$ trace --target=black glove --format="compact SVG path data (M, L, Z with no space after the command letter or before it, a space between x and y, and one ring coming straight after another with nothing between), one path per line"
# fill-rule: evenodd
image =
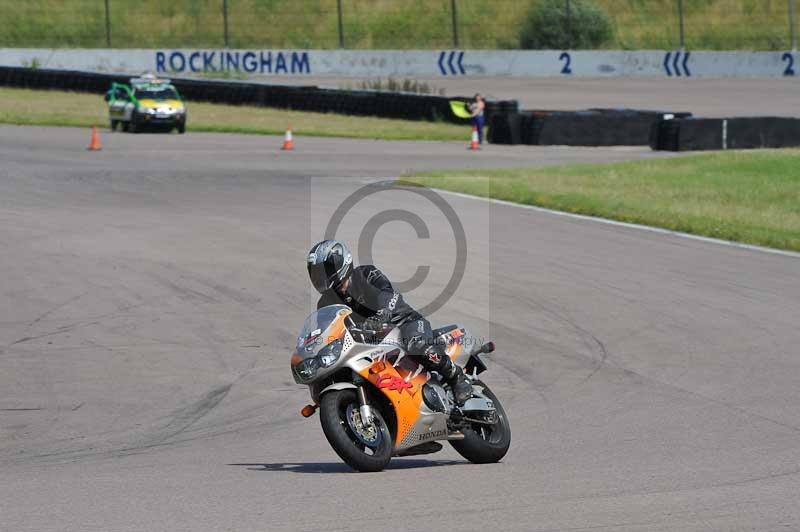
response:
M363 329L371 331L381 332L384 324L389 323L391 319L391 312L387 309L381 309L374 315L368 318L363 322L362 327Z

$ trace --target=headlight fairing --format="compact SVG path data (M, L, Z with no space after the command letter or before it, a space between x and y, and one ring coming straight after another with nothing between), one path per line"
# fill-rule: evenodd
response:
M327 368L336 363L342 350L343 342L340 338L332 342L320 350L316 357L318 358L321 366Z
M334 365L338 360L343 348L343 339L337 339L320 349L316 355L302 360L293 365L296 374L302 382L308 382L314 379L320 369L327 369ZM311 345L318 343L317 341L312 341Z
M299 377L304 381L309 381L313 379L316 375L317 371L319 367L319 361L316 357L312 357L304 360L300 363L295 366L295 370Z

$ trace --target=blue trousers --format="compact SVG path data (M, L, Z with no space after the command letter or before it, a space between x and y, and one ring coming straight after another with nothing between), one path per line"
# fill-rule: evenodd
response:
M479 143L482 144L483 142L484 117L482 114L478 116L472 117L472 124L477 128L478 136Z

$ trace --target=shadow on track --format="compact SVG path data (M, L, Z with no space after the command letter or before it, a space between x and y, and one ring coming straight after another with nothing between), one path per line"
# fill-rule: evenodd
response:
M340 462L328 462L324 463L316 462L309 462L307 463L235 463L227 465L246 467L251 471L286 472L312 474L355 473L357 472L344 463ZM392 460L385 469L388 470L397 470L418 468L437 467L459 465L464 465L466 462L451 460L405 460L401 458Z

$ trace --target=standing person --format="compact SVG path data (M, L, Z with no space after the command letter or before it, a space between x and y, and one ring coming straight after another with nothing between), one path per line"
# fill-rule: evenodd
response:
M485 104L482 96L477 92L474 97L474 102L468 105L471 112L473 126L477 128L479 144L483 143L484 114Z

